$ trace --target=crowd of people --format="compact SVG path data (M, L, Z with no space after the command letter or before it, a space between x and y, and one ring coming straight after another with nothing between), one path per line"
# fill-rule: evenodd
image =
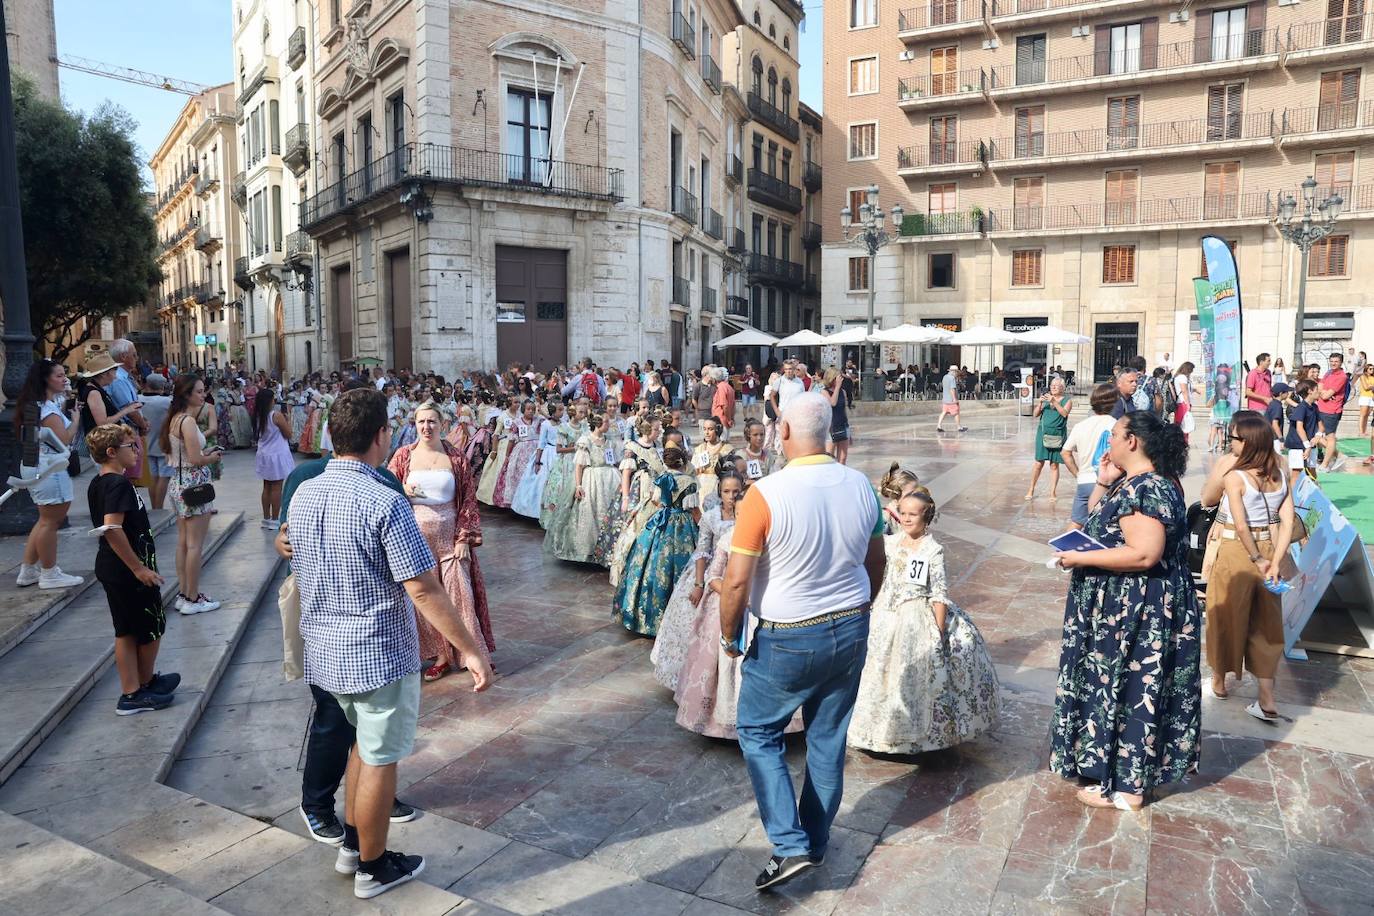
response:
M816 376L795 360L736 376L714 365L683 375L669 365L600 370L590 360L543 375L524 367L447 379L409 372L337 373L284 383L262 375L139 372L131 344L91 353L73 394L61 364L36 362L18 404L66 445L83 433L87 456L100 467L86 495L101 540L95 570L111 604L122 716L170 705L180 676L156 671L157 648L166 625L156 553L140 486L155 509L169 498L177 525L175 610L189 617L220 607L199 585L201 558L225 449L255 448L263 520L293 572L281 594L286 671L305 678L317 705L307 744L301 814L312 837L339 848L336 870L352 876L358 897L378 895L422 873L424 859L387 849L388 824L416 816L396 795L396 765L413 747L423 684L466 670L484 691L500 658L480 560L484 518L497 512L541 532L545 561L604 567L611 590L608 614L629 632L655 641L649 659L685 730L739 743L773 852L755 883L763 891L823 862L843 786L845 747L906 755L955 746L997 725L998 675L975 623L952 597L942 549L933 533L940 511L914 469L895 461L877 487L846 464L855 376L832 367ZM1137 810L1156 788L1196 771L1201 745L1201 663L1205 630L1211 697L1227 698L1227 674L1254 673L1261 689L1250 715L1276 721L1274 677L1283 639L1277 584L1289 543L1303 539L1293 511L1291 470L1340 469L1335 433L1351 384L1336 353L1321 377L1278 381L1265 353L1244 376L1244 409L1224 415L1224 455L1211 469L1202 502L1218 506L1204 626L1188 561L1189 529L1182 487L1196 388L1190 363L1146 377L1132 364L1090 392L1091 416L1070 427L1073 399L1056 373L1038 403L1031 499L1045 467L1056 496L1061 463L1076 479L1071 519L1103 549L1056 554L1054 564L1071 571L1053 726L1051 769L1086 782L1078 797L1087 806ZM40 510L17 583L57 589L81 583L56 567L56 532L72 501L71 475L57 473L30 491ZM785 733L805 732L806 777L798 800L782 753ZM942 419L959 415L960 369L951 367L942 381ZM1355 396L1374 398L1360 365ZM333 801L341 784L346 796L342 822Z

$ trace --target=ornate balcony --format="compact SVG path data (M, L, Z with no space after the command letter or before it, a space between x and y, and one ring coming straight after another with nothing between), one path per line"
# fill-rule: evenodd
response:
M288 39L288 66L293 70L298 69L305 60L306 52L306 34L303 26L298 26L291 34Z
M314 241L306 232L298 230L289 234L286 239L285 261L288 266L310 268L314 251Z
M251 290L255 285L250 268L250 260L248 256L241 256L234 259L234 280L235 284L245 291Z
M698 202L696 197L684 188L680 187L672 187L671 213L676 216L695 225L698 219Z
M751 199L769 206L795 213L800 211L802 206L800 189L764 172L760 169L752 169L748 170L748 194Z
M739 156L735 155L730 155L728 162L728 166L725 173L724 178L727 183L737 187L743 180L743 163Z
M803 269L801 264L753 252L747 256L747 265L750 281L794 288L800 288L803 283Z
M744 231L739 228L735 228L731 234L728 246L728 251L733 254L743 254L746 250L746 241Z
M671 40L689 60L696 58L696 35L695 30L683 13L675 9L671 14Z
M750 312L748 299L742 296L734 295L727 295L725 302L725 314L731 317L748 319Z
M816 193L822 188L822 170L820 164L811 160L807 160L804 164L803 169L803 185L808 193Z
M712 56L708 53L701 58L701 73L703 80L709 89L715 94L720 94L722 90L722 76L720 67Z
M231 200L241 208L246 207L247 194L246 189L246 171L239 171L232 180L230 194Z
M820 247L822 238L822 228L819 223L812 222L808 222L804 224L802 232L802 242L804 247L808 250L814 250Z
M754 120L764 123L775 131L793 142L797 142L800 135L798 121L766 100L756 92L750 91L747 97L747 102L750 113Z
M299 177L308 169L310 161L309 148L309 125L305 123L299 123L286 131L283 153L283 161L291 170L294 175Z
M717 211L709 208L705 210L703 217L703 229L706 235L714 239L719 240L723 238L723 216Z
M304 201L301 207L301 227L309 230L334 217L351 213L360 205L391 192L397 192L402 184L418 178L431 185L492 188L613 205L623 199L623 170L570 162L431 144L410 144L381 156Z
M211 254L221 247L222 241L219 236L208 227L202 226L195 231L195 247L199 250L207 254Z

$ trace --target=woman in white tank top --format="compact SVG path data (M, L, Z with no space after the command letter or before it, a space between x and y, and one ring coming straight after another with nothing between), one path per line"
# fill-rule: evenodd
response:
M1226 673L1241 674L1248 669L1258 680L1258 700L1245 711L1264 722L1278 721L1274 697L1274 678L1284 647L1281 597L1268 589L1290 575L1292 564L1287 555L1293 532L1294 509L1286 478L1273 447L1272 431L1257 411L1237 411L1229 432L1229 445L1235 466L1222 477L1222 492L1216 523L1223 526L1223 534L1206 588L1206 656L1213 673L1208 690L1214 699L1226 699Z

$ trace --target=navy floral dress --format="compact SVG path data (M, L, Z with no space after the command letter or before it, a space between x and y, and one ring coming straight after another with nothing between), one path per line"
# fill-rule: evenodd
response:
M625 562L625 569L614 597L613 614L626 629L644 636L656 637L660 620L677 582L695 554L698 529L691 510L696 508L696 483L693 475L666 471L653 480L658 492L657 509L636 539Z
M1118 483L1091 513L1084 531L1109 548L1125 544L1118 519L1138 512L1159 521L1165 528L1165 548L1159 564L1142 573L1114 573L1086 567L1074 570L1066 607L1051 748L1050 769L1064 777L1082 777L1102 784L1106 790L1141 795L1155 785L1181 780L1198 767L1200 744L1200 614L1187 560L1186 508L1181 492L1173 482L1151 471Z

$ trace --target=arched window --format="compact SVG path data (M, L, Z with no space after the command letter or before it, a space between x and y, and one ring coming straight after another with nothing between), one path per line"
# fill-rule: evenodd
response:
M776 105L777 98L778 78L775 68L770 66L768 72L768 100L770 104Z
M782 81L782 95L781 110L786 114L790 114L790 98L792 93L792 89L789 78Z
M756 9L753 14L753 21L754 25L761 27L761 17L759 11Z
M784 35L783 40L783 46L785 50L790 51L790 35Z
M756 55L752 60L752 83L751 88L753 92L761 98L763 94L762 91L762 77L763 69L761 59Z
M768 34L771 39L776 40L776 27L774 23L770 22L768 29Z

